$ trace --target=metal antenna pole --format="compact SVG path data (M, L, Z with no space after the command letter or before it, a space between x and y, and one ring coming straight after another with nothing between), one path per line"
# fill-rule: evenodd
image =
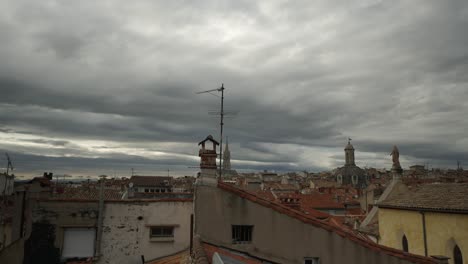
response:
M221 103L220 122L220 160L219 164L220 178L222 177L222 144L223 132L223 128L224 122L223 124L224 116L224 92L225 88L223 83L222 86L220 88L204 91L198 92L195 94L209 93L218 97L220 97L216 95L211 93L217 91L217 92L221 92Z
M220 179L222 179L222 175L223 169L222 165L223 159L223 126L224 110L223 106L224 96L224 85L223 83L220 89L221 91L221 104L220 123Z

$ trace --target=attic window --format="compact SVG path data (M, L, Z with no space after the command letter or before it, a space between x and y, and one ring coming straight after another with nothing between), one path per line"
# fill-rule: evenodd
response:
M233 244L248 244L252 242L252 236L253 226L251 225L232 225L232 238Z

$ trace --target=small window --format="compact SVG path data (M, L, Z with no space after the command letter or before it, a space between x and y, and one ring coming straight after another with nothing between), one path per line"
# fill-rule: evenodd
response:
M405 235L403 235L402 242L402 247L403 251L408 252L409 252L408 249L408 241Z
M306 257L308 258L304 258L304 264L320 264L320 259L317 257Z
M174 227L172 226L153 226L155 227L151 227L150 233L150 237L173 237L174 235Z
M149 191L149 189L145 188L144 191L146 193L150 192Z
M233 244L238 244L251 243L252 239L252 234L253 226L249 225L232 225L232 238Z
M460 248L456 245L455 245L453 254L454 264L463 264L463 259L462 254Z

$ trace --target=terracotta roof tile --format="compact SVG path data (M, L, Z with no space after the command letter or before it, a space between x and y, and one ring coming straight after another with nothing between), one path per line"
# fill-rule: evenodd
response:
M154 186L169 185L171 184L173 179L172 177L164 176L133 176L130 178L130 182L135 186Z
M177 264L184 263L184 260L188 258L189 254L189 250L185 250L185 251L180 252L173 255L168 256L164 257L154 260L147 262L144 263L151 264Z
M99 188L81 187L57 187L57 193L53 194L53 196L49 199L66 200L68 199L73 200L75 199L80 200L99 200ZM119 200L122 196L122 192L118 190L104 189L104 200Z

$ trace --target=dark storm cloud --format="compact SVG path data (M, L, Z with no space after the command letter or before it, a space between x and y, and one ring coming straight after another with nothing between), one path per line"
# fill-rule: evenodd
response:
M196 157L198 141L210 133L217 137L219 120L207 113L219 110L219 98L207 94L195 95L197 91L217 88L222 81L227 86L225 108L238 113L226 120L225 132L229 137L234 164L240 169L259 169L294 170L331 168L342 164L342 148L348 136L352 137L362 163L388 168L387 153L394 144L399 145L404 161L410 163L430 162L442 166L451 166L454 159L466 159L468 120L468 58L468 4L464 1L393 1L364 0L356 2L336 1L260 2L178 1L164 2L152 1L99 3L91 1L67 2L52 1L48 2L8 1L0 4L0 33L3 37L0 52L0 113L2 147L29 157L52 154L49 164L66 162L70 172L74 161L96 170L102 159L118 160L125 165L126 156L116 158L115 154L135 156L154 161L153 153L162 153L159 161L171 166L186 164L185 157Z

